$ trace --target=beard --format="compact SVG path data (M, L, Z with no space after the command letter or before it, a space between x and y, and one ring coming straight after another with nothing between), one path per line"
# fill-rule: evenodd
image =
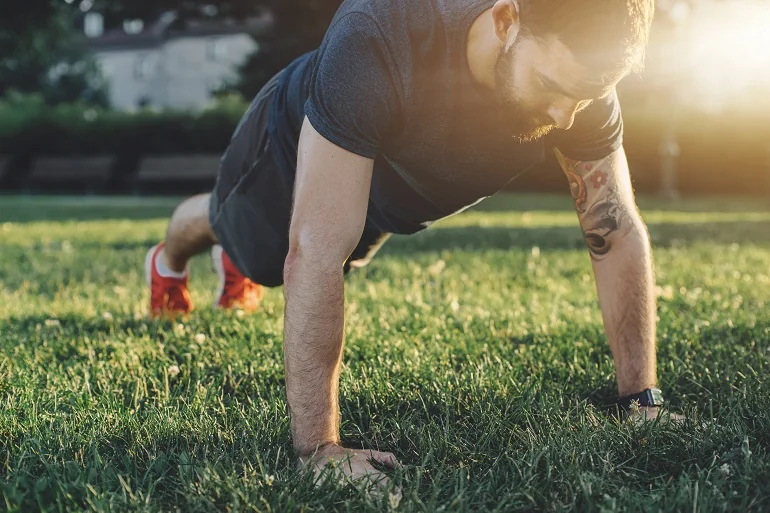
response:
M499 115L506 130L510 133L512 137L520 142L531 142L543 137L552 131L555 127L551 118L524 106L516 93L513 73L515 58L515 52L521 39L519 37L511 47L503 50L499 56L495 64L496 100L499 107Z

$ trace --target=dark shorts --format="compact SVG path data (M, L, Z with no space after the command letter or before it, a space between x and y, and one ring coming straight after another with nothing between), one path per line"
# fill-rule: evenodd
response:
M253 281L269 287L280 286L283 282L283 267L288 248L288 240L295 172L287 172L279 167L268 134L269 105L278 83L278 74L262 88L241 120L221 161L216 185L211 195L210 222L218 241L239 270ZM367 221L361 240L344 266L344 271L365 265L389 236L373 227Z

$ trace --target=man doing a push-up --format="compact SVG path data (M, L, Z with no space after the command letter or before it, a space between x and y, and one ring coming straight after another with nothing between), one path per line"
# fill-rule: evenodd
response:
M606 331L615 362L620 403L634 406L632 415L657 416L661 402L656 375L656 319L651 251L648 233L636 207L622 143L623 124L615 86L641 62L653 15L652 0L346 0L337 12L319 49L297 58L262 88L238 126L223 159L214 192L186 200L172 215L165 241L147 254L147 273L151 288L151 311L156 314L188 313L193 307L187 288L186 262L194 255L211 247L222 284L216 305L256 309L264 287L284 286L286 304L284 349L287 395L294 446L300 463L316 469L332 459L350 458L343 471L353 477L377 473L371 459L396 467L396 458L390 453L346 449L340 445L338 389L343 343L343 274L367 263L390 234L412 234L503 189L514 178L555 150L566 175L589 250Z

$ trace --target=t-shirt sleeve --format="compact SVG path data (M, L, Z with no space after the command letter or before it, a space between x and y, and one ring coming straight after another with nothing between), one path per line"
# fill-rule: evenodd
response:
M577 114L572 127L568 130L556 132L554 136L554 144L567 158L583 161L599 160L621 148L623 136L623 123L620 105L615 91L601 99L597 100Z
M313 127L326 139L347 150L368 158L374 158L379 152L384 139L397 128L401 102L397 85L399 76L395 63L387 47L386 41L375 21L363 13L353 12L344 15L334 22L317 52L315 65L311 76L308 98L305 105L305 113Z

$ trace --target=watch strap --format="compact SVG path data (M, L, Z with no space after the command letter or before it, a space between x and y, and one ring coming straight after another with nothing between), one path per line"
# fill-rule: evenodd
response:
M664 402L662 392L659 388L653 387L644 390L636 394L621 397L618 402L621 408L627 411L631 410L634 405L638 407L656 407L663 406Z

